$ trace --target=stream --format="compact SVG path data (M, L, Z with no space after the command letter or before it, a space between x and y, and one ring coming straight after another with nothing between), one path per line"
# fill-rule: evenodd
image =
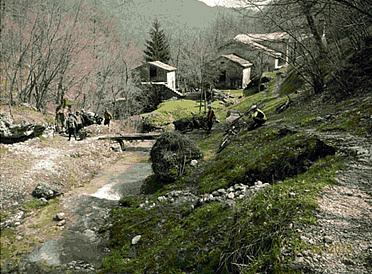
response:
M107 229L102 230L102 228L107 227L111 209L117 206L119 198L129 195L135 195L140 193L140 188L143 181L146 177L152 174L151 163L147 161L149 156L146 152L129 152L127 157L108 167L100 173L85 187L76 189L65 195L61 201L61 207L66 217L66 222L61 236L57 239L48 241L33 250L24 260L20 265L21 266L20 273L97 273L97 269L101 267L102 259L109 251Z

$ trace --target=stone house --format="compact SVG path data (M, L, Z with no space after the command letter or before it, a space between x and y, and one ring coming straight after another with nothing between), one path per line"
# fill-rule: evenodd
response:
M151 90L160 96L161 100L169 99L175 97L183 97L183 94L177 91L176 86L176 72L177 68L174 67L159 61L151 61L143 64L134 69L134 72L139 76L141 81L141 85L145 85L151 87Z
M238 89L242 88L243 89L250 83L251 79L251 68L253 64L247 60L246 60L235 54L228 54L226 55L222 55L218 57L215 61L216 66L218 67L218 71L219 75L216 82L216 88L225 89Z
M135 69L139 74L142 84L154 84L163 85L167 87L172 90L176 91L176 72L177 68L174 67L159 61L152 61L143 64Z
M240 34L236 36L230 41L221 47L219 49L219 54L226 55L234 54L248 61L253 64L251 74L255 75L261 71L273 71L287 65L288 64L289 44L289 34L282 32L275 32L277 33L255 34Z

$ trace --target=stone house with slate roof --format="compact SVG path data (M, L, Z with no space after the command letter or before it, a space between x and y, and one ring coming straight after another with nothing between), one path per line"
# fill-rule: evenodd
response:
M254 34L240 34L236 36L230 41L218 49L220 56L217 61L219 61L227 56L237 56L241 59L251 64L249 76L250 78L257 74L259 70L264 71L273 71L279 69L284 66L288 65L289 45L290 38L288 34L284 32L274 32L276 33ZM242 76L241 86L244 88L250 81L250 79L248 81L246 75L243 80ZM235 80L233 80L230 85L226 85L226 87L233 88L240 85L237 85ZM224 79L223 73L219 76L222 83ZM231 59L230 62L235 63Z
M244 88L250 83L251 79L251 68L253 64L247 60L246 60L235 54L228 54L226 55L222 55L218 57L215 61L215 63L218 68L219 76L216 83L216 88L225 89L239 89Z
M177 68L164 63L159 61L150 61L152 62L147 62L134 69L134 70L139 76L141 80L141 84L153 87L153 89L157 90L160 94L162 100L168 99L174 97L182 97L183 95L177 91L176 87L176 72Z

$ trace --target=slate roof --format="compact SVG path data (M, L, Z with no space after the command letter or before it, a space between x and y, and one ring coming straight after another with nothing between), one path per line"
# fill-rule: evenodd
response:
M174 67L159 61L150 61L152 62L147 62L152 65L160 68L167 71L174 71L178 69Z
M282 55L278 52L263 45L256 42L256 41L246 34L239 34L234 38L234 42L235 41L245 44L254 48L258 50L264 51L264 52L273 57L276 58Z
M241 66L246 68L252 66L253 64L247 60L244 59L234 54L230 54L226 55L220 55L223 57L235 63L236 63Z
M256 42L265 41L275 42L276 41L284 41L289 39L290 38L288 33L284 32L274 32L272 33L262 33L264 34L250 33L246 34L250 39Z

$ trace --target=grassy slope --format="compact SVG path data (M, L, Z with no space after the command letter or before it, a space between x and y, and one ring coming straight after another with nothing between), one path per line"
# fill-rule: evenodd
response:
M301 241L295 228L302 225L316 222L313 212L317 207L316 198L323 187L333 183L336 171L342 168L343 159L331 155L318 160L314 158L309 165L304 164L300 174L281 178L280 182L252 197L239 202L234 209L217 203L210 203L193 210L189 208L164 206L150 210L141 209L134 205L130 207L116 209L113 214L114 224L112 231L113 252L105 259L104 266L105 270L120 273L142 273L145 269L150 273L217 273L229 273L233 272L254 273L268 271L289 273L294 271L288 267L295 254L309 247ZM259 103L270 118L267 125L253 132L240 134L229 147L218 156L214 155L222 136L222 129L217 129L209 136L204 135L197 141L209 161L203 162L197 171L192 171L173 185L168 185L146 198L154 201L158 195L174 188L187 187L193 189L197 193L203 193L231 185L234 182L253 182L249 175L256 174L253 179L260 179L262 175L256 171L272 171L285 168L281 164L299 159L306 153L307 149L315 146L316 140L301 131L306 128L315 128L319 130L340 130L355 133L355 126L359 126L356 133L363 135L369 133L370 126L362 121L371 116L370 99L358 103L358 99L351 99L335 105L323 105L316 101L312 103L299 99L293 107L281 114L274 114L274 108L286 99L276 98L267 93L262 92L244 99L232 108L245 112L253 103ZM294 127L298 132L291 132L281 137L278 130L284 126ZM143 239L138 245L132 246L129 241L136 235L142 235ZM291 256L283 257L280 251L284 247L290 250ZM222 118L228 109L221 108L217 111ZM317 118L332 114L332 119L325 121ZM348 109L347 116L344 109Z

